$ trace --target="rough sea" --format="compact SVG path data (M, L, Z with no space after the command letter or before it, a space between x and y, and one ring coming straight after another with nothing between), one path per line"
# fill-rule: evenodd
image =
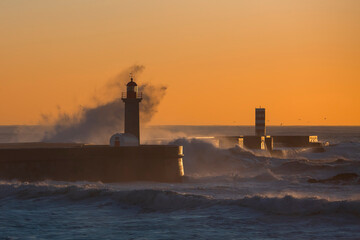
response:
M268 127L267 132L271 135L319 135L319 141L330 142L323 153L313 153L306 149L284 149L284 157L273 157L264 151L252 151L236 147L228 149L220 149L207 139L192 138L222 135L242 135L253 134L254 128L245 126L163 126L144 129L144 140L156 139L184 146L185 182L175 184L150 182L118 183L105 184L101 182L61 182L48 180L41 182L25 182L0 180L0 239L360 239L360 127ZM0 127L0 142L37 140L42 135L40 127L9 127Z

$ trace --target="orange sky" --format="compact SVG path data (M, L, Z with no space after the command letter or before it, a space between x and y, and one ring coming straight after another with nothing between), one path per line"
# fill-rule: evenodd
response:
M260 105L267 108L267 124L276 125L283 123L287 125L360 125L360 0L262 0L226 0L222 1L202 0L167 1L145 0L73 0L69 1L55 0L0 0L0 124L38 124L41 114L54 113L59 105L65 111L72 111L80 105L86 105L94 92L118 73L134 64L144 64L146 69L141 78L156 83L165 83L168 87L167 94L151 124L213 124L252 125L254 121L254 108Z

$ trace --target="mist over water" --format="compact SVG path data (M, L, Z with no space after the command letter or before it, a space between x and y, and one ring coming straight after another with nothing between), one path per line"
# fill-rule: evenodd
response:
M112 239L174 239L217 239L221 238L252 239L360 239L360 127L268 127L269 134L318 135L320 140L330 142L323 153L314 153L305 149L288 149L282 157L273 157L267 153L238 148L219 149L210 138L198 139L193 137L208 137L222 135L252 134L253 126L150 126L142 130L146 141L150 142L151 137L157 142L184 145L184 155L185 181L177 184L146 182L104 184L100 182L58 182L49 180L40 182L28 183L16 181L0 181L0 238L21 239L28 237L44 239L97 239L101 238ZM5 142L20 134L16 139L30 139L31 131L41 131L36 127L24 128L19 132L16 127L0 127L1 141Z

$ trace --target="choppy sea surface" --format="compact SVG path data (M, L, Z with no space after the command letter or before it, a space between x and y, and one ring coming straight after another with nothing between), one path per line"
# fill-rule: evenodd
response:
M143 131L145 140L157 138L184 146L184 154L185 182L174 184L147 182L105 184L100 182L61 182L48 180L41 182L25 182L0 180L0 239L251 239L360 239L360 127L268 127L268 133L274 135L306 134L319 136L319 141L329 141L329 145L325 147L325 152L313 153L305 149L285 149L283 157L274 157L263 151L251 151L237 147L226 149L220 149L206 139L195 139L191 137L202 137L218 135L244 135L253 133L253 127L219 126L165 126L148 128ZM38 140L41 136L41 129L37 127L18 127L0 127L0 142Z

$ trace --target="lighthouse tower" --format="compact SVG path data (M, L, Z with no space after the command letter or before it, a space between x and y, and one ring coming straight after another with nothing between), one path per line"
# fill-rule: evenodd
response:
M255 111L255 134L258 136L264 136L266 135L265 118L265 108L256 108Z
M135 136L138 140L139 145L140 143L140 133L139 110L139 103L140 103L142 99L142 95L141 91L139 94L137 84L133 81L133 77L130 75L131 80L127 85L127 91L122 93L122 101L124 101L125 105L125 133L131 134Z

